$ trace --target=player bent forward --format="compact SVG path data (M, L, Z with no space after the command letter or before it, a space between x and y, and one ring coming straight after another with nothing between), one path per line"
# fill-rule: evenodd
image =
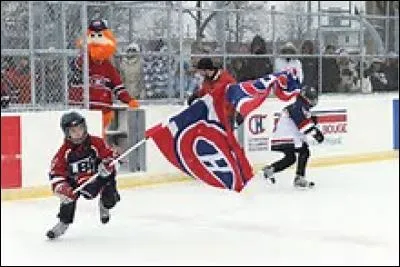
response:
M306 135L310 135L315 138L318 143L323 142L324 138L323 134L317 127L317 119L311 115L310 109L316 105L318 101L318 92L315 88L306 86L302 89L301 94L297 97L295 102L284 108L273 134L273 138L271 142L271 150L283 152L285 157L263 168L263 173L265 178L275 184L274 173L280 172L294 164L297 159L296 174L293 183L295 187L305 188L314 186L314 182L305 180L305 172L308 159L310 155L309 147L307 142ZM296 160L296 153L298 155Z
M64 142L52 160L50 174L50 181L53 193L60 198L60 209L58 214L59 222L52 229L47 232L47 237L53 239L62 235L73 221L75 213L77 200L81 195L86 199L94 199L100 193L99 205L100 213L100 219L102 223L108 223L110 216L109 210L114 207L120 199L116 186L116 171L115 167L109 164L113 159L114 153L112 149L108 147L102 138L88 134L85 118L76 112L69 112L62 116L60 124L65 136ZM99 176L92 182L83 187L77 194L72 191L79 186L96 173L99 172Z

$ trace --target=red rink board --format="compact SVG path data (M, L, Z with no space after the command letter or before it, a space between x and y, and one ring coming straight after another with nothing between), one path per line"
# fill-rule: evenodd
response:
M1 119L1 189L16 188L20 188L22 184L22 176L21 153L21 132L20 117L16 116L2 116Z

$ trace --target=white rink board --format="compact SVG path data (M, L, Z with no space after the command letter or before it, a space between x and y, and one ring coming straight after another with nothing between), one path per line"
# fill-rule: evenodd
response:
M175 173L179 173L176 167L175 167L168 161L166 159L152 140L148 140L146 143L146 165L147 169L146 173L152 174ZM146 130L160 123L167 123L169 118L177 114L181 111L188 106L176 105L162 105L164 106L156 105L148 105L140 107L145 110L146 122Z
M393 144L393 126L392 99L399 97L395 94L381 94L379 95L327 96L320 97L318 105L311 110L314 111L325 111L346 110L347 121L346 122L346 133L336 134L341 142L333 145L326 142L329 134L325 136L325 142L321 144L310 145L311 154L313 158L320 158L338 155L347 155L376 152L387 151L392 150ZM249 127L255 127L249 125L249 120L254 114L265 115L264 124L265 132L259 135L270 137L273 129L273 116L275 112L280 112L284 106L283 103L275 99L267 99L259 108L255 110L246 118L245 133L245 148L248 156L253 164L260 164L281 157L279 153L266 150L262 151L249 151L248 146L248 139L256 136L250 132ZM313 142L312 138L308 138ZM333 126L337 124L332 123Z

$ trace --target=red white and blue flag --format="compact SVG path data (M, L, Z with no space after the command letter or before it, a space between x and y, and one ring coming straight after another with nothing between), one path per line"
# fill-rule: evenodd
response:
M274 94L279 99L283 101L288 101L300 94L301 86L296 73L296 69L292 68L280 72L276 72L254 80L242 82L235 84L228 85L226 96L228 101L234 106L235 110L241 114L244 117L261 104L270 94Z
M217 188L221 188L240 192L253 176L253 170L242 148L235 137L224 113L223 103L225 100L221 98L217 99L212 93L206 95L198 100L178 114L171 118L166 125L159 124L146 131L146 138L152 138L155 143L166 158L175 166L187 174Z

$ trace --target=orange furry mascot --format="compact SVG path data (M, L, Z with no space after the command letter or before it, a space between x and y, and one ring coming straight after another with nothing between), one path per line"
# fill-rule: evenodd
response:
M105 137L105 132L114 117L114 112L112 109L113 95L123 102L129 105L130 108L139 108L139 102L130 96L123 83L120 75L110 61L116 51L117 43L114 35L103 20L95 20L90 22L87 32L87 36L89 63L89 105L90 109L101 110L103 115L103 137ZM69 94L69 99L71 103L83 103L83 86L82 71L83 59L82 55L73 63L74 76ZM83 45L83 40L78 40L77 45L81 50Z

